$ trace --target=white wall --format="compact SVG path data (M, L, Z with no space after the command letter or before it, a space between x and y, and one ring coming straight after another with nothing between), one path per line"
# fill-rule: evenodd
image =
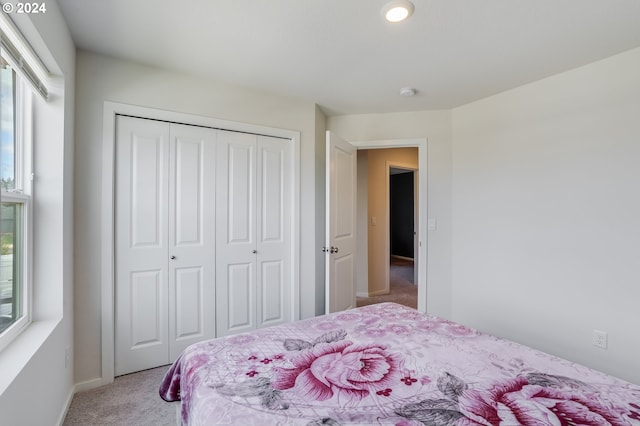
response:
M55 2L48 2L46 15L11 15L13 19L52 74L56 75L49 102L36 101L34 106L36 119L34 127L35 142L34 149L34 233L33 322L19 337L0 353L0 423L10 425L51 425L62 421L73 392L72 358L65 367L65 350L73 348L73 150L75 48L63 18ZM37 400L37 409L33 408Z
M427 172L428 177L427 214L429 218L437 218L437 230L428 232L427 250L428 255L427 276L427 312L447 318L451 315L451 145L451 130L450 111L418 111L418 112L352 115L327 117L327 127L347 140L359 142L364 141L419 138L427 138L428 163Z
M76 163L75 238L75 320L76 355L75 373L77 383L91 382L101 377L101 255L100 251L102 154L103 102L110 101L271 127L301 131L300 229L316 229L316 163L316 121L325 117L316 110L315 104L222 84L210 80L150 67L86 52L80 50L77 55ZM317 281L315 272L318 247L314 232L301 232L301 316L306 317L317 315L319 306L315 301Z
M640 384L640 304L640 48L455 109L452 114L453 144L453 240L452 245L453 319L578 362ZM609 348L605 350L591 346L593 328L609 333Z

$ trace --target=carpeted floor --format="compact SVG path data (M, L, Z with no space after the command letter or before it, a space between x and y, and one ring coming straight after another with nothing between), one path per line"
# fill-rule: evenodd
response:
M389 276L390 284L390 293L386 295L375 296L371 297L358 297L356 301L357 306L362 306L386 302L395 302L410 307L417 308L417 286L413 284L414 278L414 265L413 261L392 257L391 260Z
M88 391L77 393L74 397L63 425L68 426L170 426L176 425L176 408L179 403L167 403L160 398L158 391L161 380L169 366L164 366L115 378L114 383Z

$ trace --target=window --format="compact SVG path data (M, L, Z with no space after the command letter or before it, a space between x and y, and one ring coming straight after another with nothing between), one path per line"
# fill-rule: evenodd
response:
M0 118L1 122L0 145L0 322L0 349L30 322L29 250L31 192L30 188L31 164L30 158L31 148L30 134L31 116L31 91L23 80L3 48L0 57Z

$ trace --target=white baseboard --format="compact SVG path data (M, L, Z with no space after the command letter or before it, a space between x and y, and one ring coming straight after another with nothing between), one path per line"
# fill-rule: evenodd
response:
M381 290L374 292L369 293L359 292L356 295L357 297L361 297L365 298L389 294L391 292L387 289L385 290Z
M75 393L75 387L72 387L67 397L66 403L56 424L58 426L62 426L68 412L73 399L73 397Z
M369 293L369 297L385 295L388 295L390 292L388 288L386 289L385 289Z
M71 389L66 402L65 406L57 423L58 426L62 426L66 417L74 396L76 393L93 389L101 386L104 384L102 378L98 378L87 381L75 384Z
M98 387L103 386L103 381L101 378L98 378L79 383L77 383L74 387L74 393L82 392L85 391L97 388Z

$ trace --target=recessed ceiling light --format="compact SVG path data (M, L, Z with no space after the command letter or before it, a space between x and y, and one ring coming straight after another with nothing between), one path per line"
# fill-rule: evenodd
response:
M395 0L386 4L382 9L382 14L387 21L392 22L399 22L404 20L411 16L414 10L414 4L407 0Z

